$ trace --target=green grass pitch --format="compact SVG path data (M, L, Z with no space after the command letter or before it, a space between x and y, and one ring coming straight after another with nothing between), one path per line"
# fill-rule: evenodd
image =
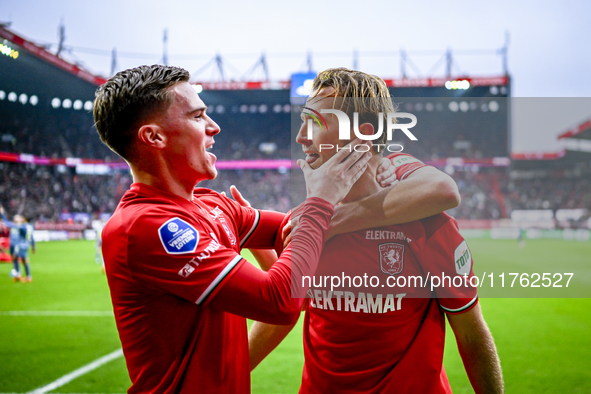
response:
M39 243L37 254L31 255L33 283L14 283L9 279L10 264L0 264L0 393L24 393L45 385L119 348L120 344L112 316L101 312L110 312L111 308L106 278L94 260L94 243L85 241ZM483 311L496 341L503 368L508 393L591 393L591 299L540 299L488 298L481 300ZM516 264L535 266L543 261L559 263L568 259L591 263L591 242L583 243L548 240L528 241L524 249L519 249L516 241L468 240L476 265L501 266ZM252 393L297 393L303 362L300 321L288 338L252 374ZM50 392L57 393L124 393L130 384L123 358L118 358ZM444 362L454 393L468 393L472 392L455 345L453 334L449 329ZM59 312L59 316L38 314L37 312ZM582 284L590 286L586 279Z

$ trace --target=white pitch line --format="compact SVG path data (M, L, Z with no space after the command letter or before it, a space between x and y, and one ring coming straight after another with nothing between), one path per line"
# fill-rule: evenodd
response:
M29 392L26 394L43 394L53 390L60 387L81 376L113 360L122 356L123 352L121 348L100 358L61 377L53 382L49 384Z
M0 311L0 316L58 316L62 317L71 316L114 316L113 311Z

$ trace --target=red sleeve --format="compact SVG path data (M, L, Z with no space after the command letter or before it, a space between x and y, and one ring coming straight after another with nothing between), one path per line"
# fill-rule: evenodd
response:
M427 238L426 244L420 255L420 263L425 275L429 275L431 282L439 285L433 289L441 308L448 313L462 313L471 309L478 302L477 289L470 284L470 278L474 277L472 256L465 240L461 235L456 221L448 215L440 214L420 221L425 227Z
M128 233L127 260L129 275L139 285L151 290L154 294L162 292L174 294L198 305L205 305L221 286L244 262L236 250L219 243L216 230L208 217L196 217L178 212L173 213L159 211L145 213L135 221Z
M248 264L242 265L237 271L235 275L231 277L211 302L211 306L248 318L272 324L290 324L297 320L308 288L301 287L301 275L314 276L322 249L326 232L328 228L334 210L333 205L319 198L308 198L302 208L302 217L289 245L268 272L264 272Z
M281 225L287 215L280 212L259 210L259 223L248 238L241 242L241 247L245 248L262 249L271 249L275 247L276 238L281 229Z
M281 223L286 215L280 212L260 210L249 207L242 206L235 201L219 194L217 196L231 214L236 223L241 248L270 249L274 247L276 236L279 230Z
M397 152L392 154L387 157L392 163L396 168L396 178L400 181L405 179L413 172L420 168L428 166L422 162L411 155L404 153Z

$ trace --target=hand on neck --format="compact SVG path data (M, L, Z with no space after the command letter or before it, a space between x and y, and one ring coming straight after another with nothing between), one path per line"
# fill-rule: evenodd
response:
M369 161L367 169L360 178L353 186L347 196L343 199L343 203L353 202L365 198L378 192L382 189L376 179L376 172L381 160L381 155L373 153L373 157Z

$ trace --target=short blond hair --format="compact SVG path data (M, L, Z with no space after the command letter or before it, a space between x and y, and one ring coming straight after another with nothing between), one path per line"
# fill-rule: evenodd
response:
M352 119L353 112L359 113L359 124L366 123L371 123L376 131L378 129L380 112L383 122L383 127L386 127L387 113L394 113L395 109L387 86L383 79L377 76L358 71L345 68L332 68L319 72L313 82L312 96L318 95L321 90L325 88L334 88L335 104ZM384 131L381 137L373 141L376 144L383 144L387 142L387 136Z

